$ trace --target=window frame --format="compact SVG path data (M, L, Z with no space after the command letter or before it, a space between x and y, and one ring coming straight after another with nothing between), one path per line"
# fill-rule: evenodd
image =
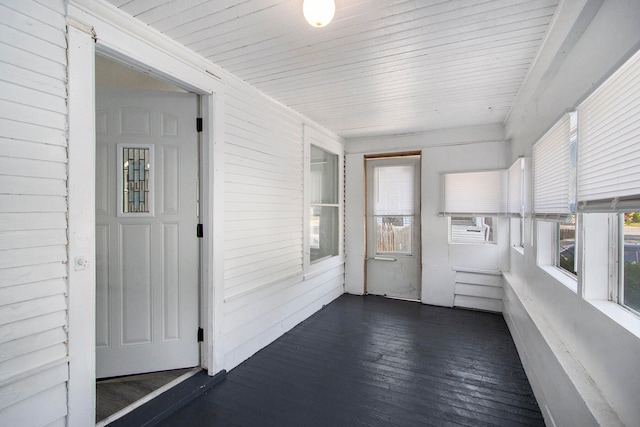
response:
M615 224L612 239L614 244L610 245L611 254L610 258L615 274L612 274L611 287L610 292L611 300L634 315L640 317L640 310L632 307L625 303L624 281L625 259L625 244L624 217L625 213L615 213Z
M509 231L510 247L522 255L524 254L524 218L520 217L509 217Z
M312 127L305 124L303 129L304 139L304 175L303 184L304 204L303 227L303 273L305 277L316 274L344 263L344 147L340 142ZM311 203L311 145L338 156L337 166L338 204L321 204L321 206L331 205L338 208L338 254L311 262L311 240L310 236L311 230L311 207L319 205Z
M384 160L383 164L373 164L371 168L373 182L372 186L373 194L387 194L385 190L389 189L388 185L401 187L404 196L394 201L391 206L384 200L377 201L375 195L371 201L371 222L367 222L367 226L374 226L377 231L373 233L374 251L375 256L410 257L415 256L414 245L414 232L419 215L416 214L416 207L419 207L419 184L417 180L420 175L420 164L419 155L403 155L398 157L391 157L387 159L375 158L377 160ZM381 233L379 228L386 220L401 221L403 226L409 225L408 250L379 250ZM401 182L384 179L384 170L406 169L405 178L411 177L410 181ZM396 235L395 223L391 235ZM392 174L397 178L399 174Z
M539 138L533 146L532 169L533 207L532 217L535 221L537 242L536 255L536 265L577 294L578 286L581 271L580 264L581 256L579 217L576 213L576 182L577 160L576 155L578 136L578 115L574 110L565 114ZM571 224L575 225L574 252L574 274L560 266L560 224ZM558 191L552 194L544 194L554 182L559 182Z
M578 264L578 253L579 249L578 242L579 238L577 214L574 218L573 222L564 221L556 222L555 225L555 232L553 240L554 248L554 259L553 257L554 266L571 278L577 280L578 273L579 269ZM574 251L573 255L574 261L574 273L561 266L561 258L560 260L561 252L560 248L561 236L561 225L574 225Z
M582 237L585 242L591 240L585 247L582 265L582 291L586 300L597 305L604 312L640 337L640 312L624 303L624 275L625 263L624 222L621 213L640 211L640 185L636 178L638 172L637 161L640 154L637 144L639 135L637 131L640 120L636 113L640 91L640 51L637 51L585 99L578 106L578 150L576 193L578 211L584 219ZM593 218L602 217L600 228L592 229L587 222ZM607 270L598 267L594 261L598 255L600 259L608 258ZM604 227L605 217L609 225ZM608 277L604 280L605 272Z
M580 270L577 271L578 275L574 275L557 265L559 241L559 222L555 221L535 219L536 247L536 266L542 270L557 281L575 293L578 293L579 276ZM581 246L578 245L578 239L576 239L574 250L574 259L580 260L580 254ZM579 229L576 222L576 235L578 235Z
M440 174L440 216L447 216L448 232L448 244L497 245L498 239L497 234L498 222L497 218L506 216L508 204L508 169L491 169L478 171L462 172L448 172ZM453 231L453 218L461 218L470 218L470 222L477 224L469 227L481 227L485 225L484 218L491 218L490 235L482 241L471 239L467 240L454 238Z
M509 239L510 247L522 255L524 254L524 223L525 201L525 185L526 159L523 157L518 157L513 164L508 170L508 205L509 227ZM512 178L517 178L517 183L512 182Z

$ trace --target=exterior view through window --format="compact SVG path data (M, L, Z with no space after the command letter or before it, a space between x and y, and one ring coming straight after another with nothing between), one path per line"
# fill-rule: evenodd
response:
M621 266L620 273L621 277L620 282L620 288L621 304L640 314L640 212L628 212L621 215L623 226L623 230L619 252L622 256L619 257Z
M375 217L377 227L376 238L376 253L380 254L393 253L400 253L411 254L412 217L408 216L385 216L385 217Z
M575 257L576 249L576 242L575 235L576 237L575 215L574 220L570 223L562 223L558 224L557 233L557 247L556 266L573 275L577 275L576 270L576 261Z

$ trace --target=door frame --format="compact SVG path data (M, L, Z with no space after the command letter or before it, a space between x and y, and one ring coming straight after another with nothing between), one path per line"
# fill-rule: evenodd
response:
M422 187L422 151L401 151L403 152L395 153L365 154L363 157L363 171L364 193L363 197L364 209L364 272L364 281L363 294L367 296L367 257L370 255L367 253L369 233L368 225L369 223L367 204L367 194L369 189L367 187L367 168L366 166L367 160L380 159L399 159L403 157L409 157L418 156L418 166L416 171L419 175L418 180L420 183L420 190ZM416 219L420 226L420 231L418 234L418 247L420 251L419 263L420 271L420 278L422 278L422 189L418 193L418 198L420 217ZM422 296L422 283L420 283L420 293Z
M422 151L410 151L406 152L402 152L394 153L363 155L364 169L363 173L364 187L364 264L364 286L363 291L364 295L368 295L368 264L367 262L370 257L368 253L370 233L369 226L369 213L367 196L369 193L369 177L367 171L367 160L396 159L401 159L404 157L418 157L417 162L417 166L414 172L418 174L417 180L418 184L417 194L413 194L419 205L419 215L414 216L418 225L417 240L419 256L417 256L417 260L419 269L419 287L420 287L418 300L422 300L422 208ZM370 255L375 257L375 254Z
M67 13L68 57L68 271L68 426L94 425L95 421L95 167L95 57L96 53L141 71L200 96L200 111L204 124L200 137L200 184L201 188L200 217L204 227L204 235L201 240L200 287L201 325L205 328L204 342L201 348L201 363L211 376L224 369L224 349L222 341L223 298L224 204L224 82L214 74L223 75L215 66L161 34L105 3L86 0L70 0Z
M398 157L406 155L420 155L420 191L421 213L420 217L421 229L420 243L421 247L421 269L424 262L424 256L425 232L422 226L424 217L422 206L423 195L426 187L424 181L425 173L424 169L423 153L421 149L398 147L398 151L378 150L356 150L345 154L345 229L349 230L345 243L345 292L352 294L363 295L367 292L365 287L366 279L366 231L363 219L366 225L366 158L389 157ZM424 277L421 284L422 294L424 296ZM420 301L424 301L422 295Z

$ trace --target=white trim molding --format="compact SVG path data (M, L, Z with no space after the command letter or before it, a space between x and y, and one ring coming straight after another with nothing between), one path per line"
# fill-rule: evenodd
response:
M95 423L95 200L95 89L93 81L94 68L94 40L91 35L73 26L68 26L68 183L68 311L69 371L68 394L68 426L85 426Z

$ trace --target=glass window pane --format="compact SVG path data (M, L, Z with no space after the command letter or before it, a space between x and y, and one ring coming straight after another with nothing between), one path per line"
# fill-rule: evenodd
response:
M329 257L339 255L338 243L339 239L339 208L335 206L312 206L310 214L310 261L313 263Z
M129 213L149 213L149 200L150 152L150 148L123 148L122 157L122 180L123 186L122 190L123 194L122 212Z
M338 165L338 155L330 153L311 144L310 157L310 194L311 192L310 200L312 204L338 204L338 175L337 171Z
M376 216L376 253L398 253L411 255L412 251L412 228L413 216Z
M624 305L636 311L640 312L640 212L624 213L624 235L623 258L624 264L622 288Z
M575 224L567 223L558 224L557 237L558 235L557 244L558 242L556 265L570 274L577 275L576 271L575 250L576 252L575 243L575 235L576 229Z

